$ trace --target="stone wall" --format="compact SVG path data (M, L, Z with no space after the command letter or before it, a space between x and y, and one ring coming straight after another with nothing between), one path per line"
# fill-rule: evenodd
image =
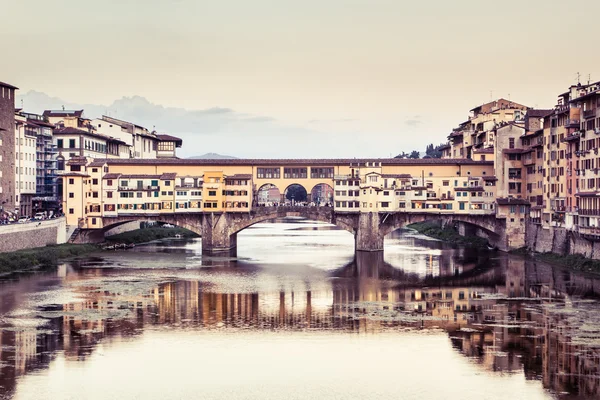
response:
M65 218L59 218L46 221L36 221L24 224L20 224L4 225L0 226L0 252L6 252L58 244L66 243L66 223Z
M528 222L526 232L526 247L530 250L542 253L550 252L561 255L580 254L586 257L594 259L600 259L600 242L595 241L591 241L582 237L578 233L573 232L561 227L551 227L543 228L541 225Z

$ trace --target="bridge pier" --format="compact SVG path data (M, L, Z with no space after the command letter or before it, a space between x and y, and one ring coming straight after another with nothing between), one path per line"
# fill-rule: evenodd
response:
M202 219L202 254L215 255L219 254L224 255L231 255L232 250L236 249L237 243L237 233L230 234L231 223L229 215L225 213L220 214L212 213L206 213Z
M365 251L369 252L376 251L383 251L384 247L384 236L380 228L380 213L371 212L367 213L361 213L358 215L358 219L355 236L355 251Z

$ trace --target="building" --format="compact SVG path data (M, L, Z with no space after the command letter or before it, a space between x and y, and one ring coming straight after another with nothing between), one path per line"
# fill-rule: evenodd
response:
M309 193L319 192L326 197L333 193L330 203L337 212L380 212L391 211L479 214L495 214L496 181L494 177L493 162L487 161L429 159L425 160L403 160L399 159L371 160L344 159L340 160L216 160L168 159L144 160L126 159L101 159L91 160L83 157L69 159L64 175L64 209L68 224L86 228L102 228L102 218L137 215L154 218L173 213L226 212L249 212L256 198L256 205L268 205L268 198L259 197L260 188L267 187L267 197L275 189L280 194L293 185L300 185Z
M0 218L14 215L15 207L15 116L14 112L15 108L15 92L18 88L6 83L0 82Z
M170 135L164 134L157 134L158 141L156 157L159 158L176 158L176 149L182 147L182 139Z
M129 157L121 157L124 158L149 159L153 159L157 158L157 148L160 141L156 134L150 131L146 128L139 125L112 117L103 115L101 118L92 120L91 124L99 133L119 139L127 144L130 148ZM178 147L182 146L180 142ZM176 141L181 139L175 138Z
M33 213L38 212L56 212L60 209L61 205L59 201L60 197L57 188L57 150L53 140L53 131L54 125L48 122L47 118L41 115L20 111L20 115L24 116L27 120L25 128L31 136L36 136L36 193L33 199Z
M37 190L36 184L37 168L37 137L33 131L29 129L26 117L16 112L15 117L15 211L20 216L33 216L33 206L32 202Z

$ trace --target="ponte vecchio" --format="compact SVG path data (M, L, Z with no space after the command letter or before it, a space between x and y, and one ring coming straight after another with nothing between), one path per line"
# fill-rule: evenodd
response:
M528 203L518 198L497 198L494 162L463 159L224 159L214 160L192 159L92 159L81 157L69 160L62 176L64 211L69 225L78 227L73 237L76 242L102 241L104 232L129 221L155 221L177 225L202 235L203 253L214 254L235 250L237 233L258 222L286 217L300 217L333 224L352 233L355 238L355 251L382 251L385 234L411 223L427 220L438 220L457 227L462 234L474 234L487 238L490 244L502 250L516 249L524 245L523 219L528 213Z

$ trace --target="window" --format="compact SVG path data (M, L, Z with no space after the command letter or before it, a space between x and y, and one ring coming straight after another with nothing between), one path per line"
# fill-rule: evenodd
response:
M171 185L171 181L165 181L165 186L170 186Z
M449 186L449 181L446 180L442 182L442 185L445 186Z
M68 195L69 198L74 198L74 193L73 192L69 192Z
M151 186L156 187L158 186L158 180L152 180L151 182Z
M113 181L114 180L111 179L107 180L107 184L108 186L112 186L113 185Z
M69 184L71 185L74 184L74 178L69 178L68 183Z
M69 208L69 214L74 214L74 209L73 208Z
M515 139L513 138L509 138L509 147L510 149L514 149L515 147Z
M303 168L284 168L284 178L287 179L293 179L298 178L302 179L307 178L307 168L305 167Z
M208 194L210 196L216 196L216 191L209 191Z
M59 148L63 148L63 139L57 139L57 147Z
M76 140L74 139L69 139L69 148L75 148L76 146Z
M123 187L127 187L128 185L128 181L126 180L122 180L120 186Z
M98 179L94 178L93 180L92 178L92 183L93 185L97 185L98 183Z
M320 178L333 178L334 172L334 168L332 167L312 167L310 168L311 172L311 178L317 179Z
M274 168L257 168L257 178L268 179L274 178L275 179L279 179L280 177L280 169L281 168L278 167Z
M107 193L107 198L111 198L113 197L113 193L114 192L110 191L108 192Z

